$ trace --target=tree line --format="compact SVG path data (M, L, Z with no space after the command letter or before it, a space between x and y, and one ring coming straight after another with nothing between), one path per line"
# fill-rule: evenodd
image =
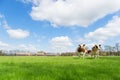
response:
M117 43L113 46L108 45L104 46L104 50L102 50L100 54L102 55L109 56L120 56L120 43Z
M113 46L107 45L103 46L105 47L101 49L100 52L100 56L120 56L120 43L117 43ZM76 52L63 52L65 53L57 54L55 55L64 56L71 56L76 55ZM0 50L0 56L4 56L8 55L7 53L3 52L5 51ZM12 57L14 55L12 54L11 54ZM9 55L10 56L10 53Z

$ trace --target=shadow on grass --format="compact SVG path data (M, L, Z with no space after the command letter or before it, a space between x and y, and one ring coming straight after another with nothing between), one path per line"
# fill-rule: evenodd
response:
M84 57L73 56L73 59L83 59L83 58ZM92 57L91 57L85 57L84 59L96 59ZM95 58L97 59L99 59L99 58Z

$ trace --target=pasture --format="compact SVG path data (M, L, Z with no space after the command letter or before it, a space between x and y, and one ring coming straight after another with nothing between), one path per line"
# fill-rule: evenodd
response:
M120 57L100 57L99 59L85 58L84 60L81 58L72 57L52 56L0 56L0 80L120 80Z

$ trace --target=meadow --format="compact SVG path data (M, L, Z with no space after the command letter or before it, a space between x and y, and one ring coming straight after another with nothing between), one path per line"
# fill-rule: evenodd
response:
M0 80L120 80L120 57L101 57L98 59L94 59L87 57L89 58L84 59L70 56L65 57L59 56L0 56Z

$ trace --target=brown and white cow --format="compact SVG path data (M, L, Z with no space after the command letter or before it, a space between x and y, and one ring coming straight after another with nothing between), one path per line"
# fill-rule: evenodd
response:
M83 59L84 59L86 52L85 44L80 44L82 45L78 45L77 51L79 58L82 54Z
M93 56L95 58L99 57L99 53L101 46L102 45L95 45L92 47L91 54L91 58Z

